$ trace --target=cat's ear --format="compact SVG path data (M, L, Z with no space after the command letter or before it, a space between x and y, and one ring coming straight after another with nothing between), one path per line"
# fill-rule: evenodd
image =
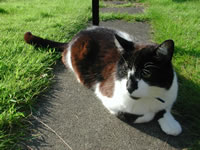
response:
M156 57L161 60L171 61L174 51L174 44L173 40L167 40L165 41L156 48Z
M134 43L133 42L126 39L122 37L117 34L115 34L116 39L119 43L122 48L126 51L133 50L134 48Z

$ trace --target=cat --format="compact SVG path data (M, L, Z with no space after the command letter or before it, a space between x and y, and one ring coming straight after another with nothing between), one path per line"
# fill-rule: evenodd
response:
M34 47L53 48L62 53L62 61L66 67L71 69L79 82L88 88L93 90L96 95L101 101L104 106L108 109L111 114L118 115L121 113L125 113L138 115L134 122L135 123L143 123L151 121L154 118L155 114L161 111L163 112L162 116L157 120L161 128L166 134L176 136L182 132L182 129L178 121L175 120L171 113L172 106L176 99L178 90L177 76L172 65L172 59L174 51L174 44L173 40L167 40L160 44L152 43L140 43L127 33L109 28L94 26L81 31L76 35L73 38L69 43L60 43L45 39L35 36L30 32L25 33L24 38L26 43L36 46Z

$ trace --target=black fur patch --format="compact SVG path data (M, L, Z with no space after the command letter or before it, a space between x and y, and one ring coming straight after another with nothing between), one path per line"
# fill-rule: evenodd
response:
M131 51L134 49L134 43L131 41L129 41L121 37L117 34L115 34L115 36L118 41L122 47L126 52Z
M118 112L117 118L118 118L123 121L128 123L132 123L138 118L144 116L142 115L137 115L124 112L120 112L119 114Z
M159 120L159 119L164 117L164 115L166 112L166 110L162 110L157 113L156 114L154 118L154 120Z
M163 103L164 103L166 102L162 99L158 97L156 99Z

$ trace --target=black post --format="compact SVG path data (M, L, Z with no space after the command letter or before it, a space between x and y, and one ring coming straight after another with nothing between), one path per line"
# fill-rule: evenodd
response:
M94 25L98 26L99 24L99 0L92 0L92 17L93 25Z

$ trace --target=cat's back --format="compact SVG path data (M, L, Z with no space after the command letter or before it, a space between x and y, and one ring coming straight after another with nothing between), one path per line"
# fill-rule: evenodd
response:
M97 83L102 82L112 75L115 70L120 55L118 49L115 42L115 36L114 38L115 30L99 27L93 27L82 31L77 34L72 40L69 44L67 55L68 55L68 64L71 63L70 65L80 81L82 83L89 88L94 86Z
M101 27L93 26L79 32L73 39L78 41L81 42L85 40L89 40L87 41L91 43L93 42L99 46L102 47L104 46L104 48L111 48L115 46L114 37L115 39L114 35L116 32L115 30L107 28Z

